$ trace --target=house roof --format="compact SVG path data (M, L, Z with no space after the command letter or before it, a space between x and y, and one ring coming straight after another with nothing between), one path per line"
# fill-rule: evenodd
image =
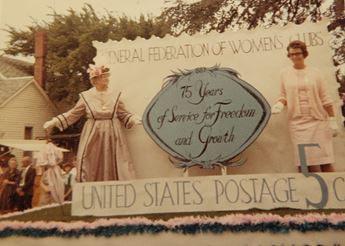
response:
M34 79L32 78L22 78L24 79L17 78L19 79L14 79L0 80L0 105L4 104L3 103L14 95L28 83L32 81Z
M34 68L33 63L28 62L17 59L4 55L0 55L0 80L3 80L7 78L13 78L22 77L33 76L33 74Z
M51 102L44 90L38 85L33 76L34 64L29 62L24 61L4 55L0 55L0 107L4 106L10 101L23 91L28 86L32 84L37 88L39 92L51 106L55 110L57 110L55 105Z

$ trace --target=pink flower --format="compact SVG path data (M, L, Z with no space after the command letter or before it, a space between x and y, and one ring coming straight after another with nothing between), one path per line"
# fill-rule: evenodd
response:
M100 66L96 66L92 64L89 64L89 68L87 69L87 73L89 73L89 78L91 79L95 77L99 76L103 74L105 74L109 72L109 68L106 68L104 65Z

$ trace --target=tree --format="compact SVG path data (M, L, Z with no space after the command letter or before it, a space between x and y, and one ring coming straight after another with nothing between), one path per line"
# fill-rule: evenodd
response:
M344 14L345 4L344 0L335 0L331 6L328 11L327 16L331 18L332 22L328 25L328 30L333 32L334 39L333 40L333 46L335 53L333 57L334 65L338 68L336 72L336 76L337 80L340 84L339 93L345 93L345 35L345 16ZM343 69L340 68L342 65Z
M120 40L124 38L132 40L139 36L145 38L149 38L153 35L160 37L164 37L166 33L169 33L169 28L163 21L157 20L152 17L147 17L141 16L138 21L133 20L125 16L119 17L114 17L109 13L105 16L98 16L90 4L85 4L81 12L77 12L73 9L69 9L67 14L63 15L52 11L51 16L53 21L32 24L27 30L18 30L12 27L8 27L7 31L10 35L9 45L4 51L8 54L15 55L19 54L26 55L34 55L34 34L38 31L45 31L47 38L47 53L45 62L46 66L46 90L52 101L60 105L68 105L69 108L78 98L78 93L90 87L87 71L88 66L96 55L96 50L92 45L92 41L97 41L104 42L109 39L114 40Z
M317 21L322 18L321 6L326 0L203 0L194 3L188 4L181 0L175 0L175 5L165 9L158 18L147 17L141 16L137 22L125 16L115 17L110 14L100 17L96 14L91 5L85 4L80 14L70 9L67 15L62 15L53 11L52 15L53 19L51 22L29 26L27 31L18 31L10 26L8 30L11 38L8 48L4 52L14 54L33 55L34 32L41 30L46 31L48 38L48 52L46 60L47 68L47 93L54 102L65 102L70 104L76 100L79 92L90 87L85 69L97 53L92 45L92 41L120 40L124 38L133 40L137 37L149 38L153 35L163 37L168 33L177 36L183 32L191 34L199 32L207 33L213 30L223 32L227 29L253 29L259 26L269 26L277 24L285 25L290 22L299 24L306 20ZM340 36L344 31L344 0L334 0L334 3L326 14L333 20L329 26L330 30L341 29ZM336 65L345 63L345 39L341 39L342 44L336 50ZM342 84L345 92L345 82L338 81Z
M321 17L321 12L320 8L323 1L321 0L239 0L203 0L191 4L187 4L182 1L177 1L175 6L168 8L162 13L161 18L171 25L173 32L177 35L183 32L191 34L198 32L209 32L214 29L219 32L223 32L229 28L252 29L260 25L269 26L273 24L281 23L285 24L289 22L297 23L302 23L308 18L312 21L318 21Z

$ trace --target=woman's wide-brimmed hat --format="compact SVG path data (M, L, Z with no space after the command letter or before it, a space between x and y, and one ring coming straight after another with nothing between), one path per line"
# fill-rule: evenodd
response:
M104 66L105 65L99 66L95 66L97 65L90 64L88 70L87 68L87 73L89 73L89 77L90 79L103 75L110 75L110 69Z

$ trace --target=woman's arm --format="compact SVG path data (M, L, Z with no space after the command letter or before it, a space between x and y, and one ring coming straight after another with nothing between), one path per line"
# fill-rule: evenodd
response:
M335 113L333 107L333 101L329 95L325 80L322 74L318 71L317 72L317 83L319 96L323 107L327 113L329 117L335 117Z
M274 114L278 114L283 110L286 105L287 107L286 91L283 78L283 76L281 73L280 78L280 90L279 97L277 101L271 108L271 113Z
M67 128L78 120L79 120L80 117L86 113L86 107L83 99L81 98L80 98L75 106L70 110L57 116L52 118L53 119L44 123L43 127L49 131L50 130L54 127L56 127L61 131L62 131Z
M280 98L279 100L278 98L278 102L281 102L285 107L287 104L287 103L286 99L284 99Z
M280 75L280 94L278 100L278 102L280 102L285 106L287 106L286 91L284 80L284 77L282 72Z
M8 181L7 184L12 185L16 185L16 182L12 181Z
M333 105L331 104L327 105L325 105L323 106L329 117L335 117L334 108L333 110Z
M86 106L84 100L81 98L80 98L74 107L68 111L59 115L53 118L57 123L58 121L59 127L57 127L61 130L68 128L69 126L73 124L80 119L80 117L84 115L86 112Z
M18 185L20 180L20 175L16 175L14 178L16 180L12 181L8 179L5 179L4 182L5 184L12 185ZM12 180L13 178L13 177L11 178Z
M119 102L116 113L119 119L125 127L126 128L128 129L135 125L140 123L140 121L137 116L129 112L126 108L124 104L120 99Z

